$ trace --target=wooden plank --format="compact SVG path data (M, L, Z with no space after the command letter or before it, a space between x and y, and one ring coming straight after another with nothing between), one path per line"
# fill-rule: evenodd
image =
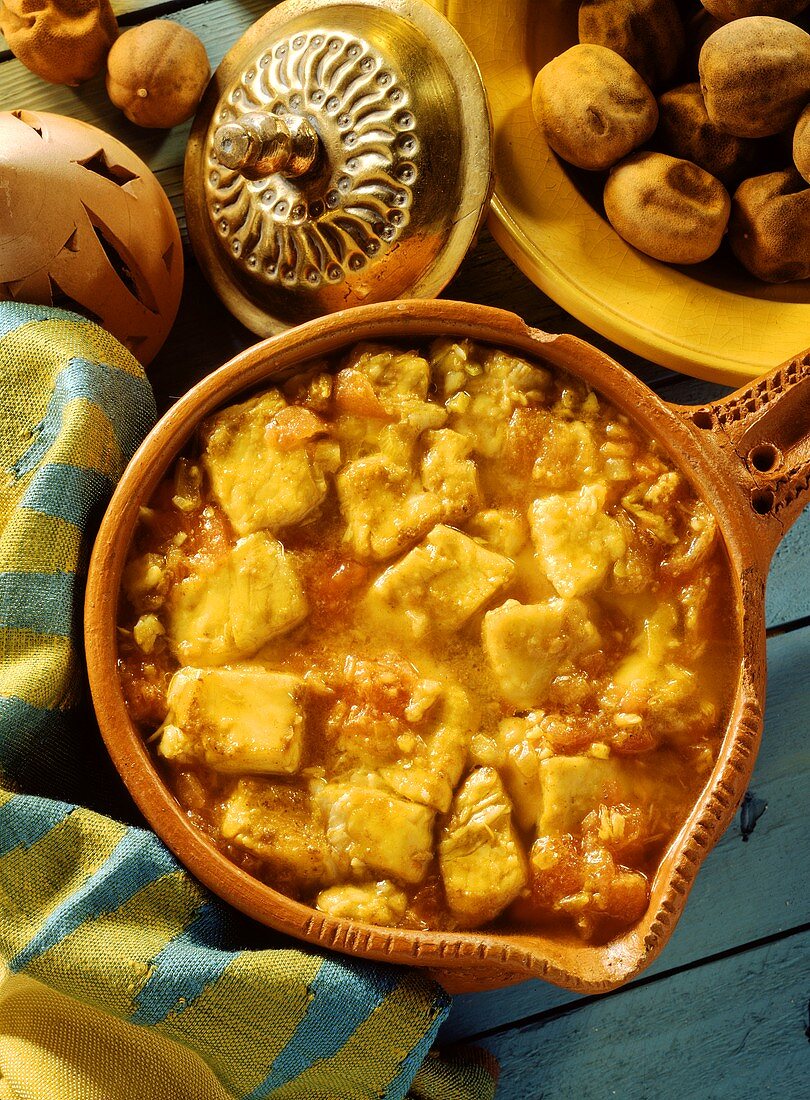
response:
M619 1097L623 1100L679 1100L696 1097L712 1100L734 1100L741 1095L779 1097L795 1100L808 1095L810 1049L806 1036L808 983L810 979L810 932L793 935L678 974L666 980L627 989L569 1011L485 1040L483 1045L499 1058L502 1070L498 1094L510 1100L581 1100L585 1098Z
M792 929L810 918L810 847L807 843L807 808L810 803L810 754L807 747L807 716L810 708L810 627L772 638L768 644L770 666L764 738L750 787L756 806L767 805L745 842L739 813L701 869L682 918L666 948L645 975L661 974L696 962L705 957L739 947L752 940ZM577 1001L575 996L538 980L491 992L458 996L443 1031L444 1040L462 1038L482 1029L482 1020L492 1027Z
M698 406L718 400L732 392L731 388L717 383L707 382L677 374L673 374L670 378L657 388L658 395L672 404L688 406Z
M810 616L810 542L810 509L806 509L779 545L771 565L766 593L766 622L770 628L776 628Z
M210 0L111 0L111 6L122 29L149 21L156 18L175 18L178 12L210 2ZM0 33L0 62L10 59L13 55L4 36ZM268 9L281 0L269 0L264 7Z
M205 280L199 268L191 261L187 265L181 304L177 319L164 346L149 368L149 376L154 389L159 412L163 412L196 382L256 341L257 337L244 328L224 307Z

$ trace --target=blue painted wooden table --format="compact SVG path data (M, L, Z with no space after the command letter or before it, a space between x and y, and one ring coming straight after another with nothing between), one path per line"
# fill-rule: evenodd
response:
M623 1100L681 1100L772 1096L790 1100L810 1097L810 835L810 510L798 522L778 550L770 574L767 604L769 674L765 734L750 788L733 823L703 867L677 930L658 961L636 982L605 996L582 998L535 980L499 991L458 997L440 1038L446 1044L472 1040L494 1052L503 1067L498 1097L508 1100L619 1098ZM669 401L700 404L727 391L671 373L619 350L565 314L520 274L485 232L444 295L513 309L531 323L552 332L572 331L612 353ZM43 84L10 56L0 38L0 110L23 107L61 112L95 123L132 146L153 168L173 203L183 230L182 161L188 126L164 134L140 130L128 124L108 102L100 79L75 90ZM150 371L160 404L164 409L197 379L255 340L216 301L187 251L188 271L181 311L171 337ZM270 5L262 0L156 3L121 0L113 4L124 25L167 14L192 28L204 41L214 66L242 32Z

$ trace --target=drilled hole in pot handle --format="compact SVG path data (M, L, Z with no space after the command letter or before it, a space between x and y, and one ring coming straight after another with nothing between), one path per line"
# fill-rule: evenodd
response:
M711 442L722 451L729 464L729 472L750 504L752 516L767 524L761 529L769 550L773 549L810 500L810 353L809 349L718 402L696 409L681 407L679 411L707 442Z

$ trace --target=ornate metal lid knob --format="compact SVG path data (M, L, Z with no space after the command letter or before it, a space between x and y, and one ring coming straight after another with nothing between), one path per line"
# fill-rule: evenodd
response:
M458 33L424 0L286 0L265 14L228 53L209 86L194 123L186 157L185 194L190 239L204 272L231 311L257 334L270 335L303 320L352 305L404 297L435 297L454 274L482 222L491 192L491 122L480 72Z
M319 148L318 136L310 123L304 118L288 115L284 117L258 112L253 112L218 127L213 136L213 149L215 157L221 165L240 173L248 179L257 180L278 173L288 178L304 175L312 169L317 159Z

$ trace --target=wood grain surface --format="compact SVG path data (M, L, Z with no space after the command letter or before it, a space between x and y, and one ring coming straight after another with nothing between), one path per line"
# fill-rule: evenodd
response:
M810 1044L807 1036L810 987L810 850L807 825L810 800L810 515L807 511L780 546L770 573L767 601L769 679L764 741L745 803L700 873L682 921L660 959L638 982L600 998L579 998L537 981L498 991L457 997L441 1038L447 1042L474 1038L496 1054L503 1066L499 1096L506 1100L551 1098L643 1100L774 1096L794 1100L810 1095ZM701 404L728 391L687 379L624 352L573 320L523 277L485 230L444 295L509 308L548 332L572 331L614 355L670 402ZM75 90L44 84L6 53L0 53L0 111L21 107L62 112L92 122L126 142L152 166L171 200L182 226L182 161L188 126L164 134L137 130L108 103L101 78ZM150 372L162 410L194 382L254 341L252 336L219 305L187 251L187 279L178 322ZM261 0L213 0L204 4L118 2L113 5L125 24L167 14L193 29L204 40L213 65L269 4Z
M664 985L654 982L624 989L583 1006L565 1009L492 1036L484 1045L499 1058L502 1068L500 1094L505 1098L580 1100L584 1097L617 1097L623 1100L681 1100L750 1097L806 1097L808 1076L807 999L808 966L806 933L796 932L772 942L758 944L672 975Z

